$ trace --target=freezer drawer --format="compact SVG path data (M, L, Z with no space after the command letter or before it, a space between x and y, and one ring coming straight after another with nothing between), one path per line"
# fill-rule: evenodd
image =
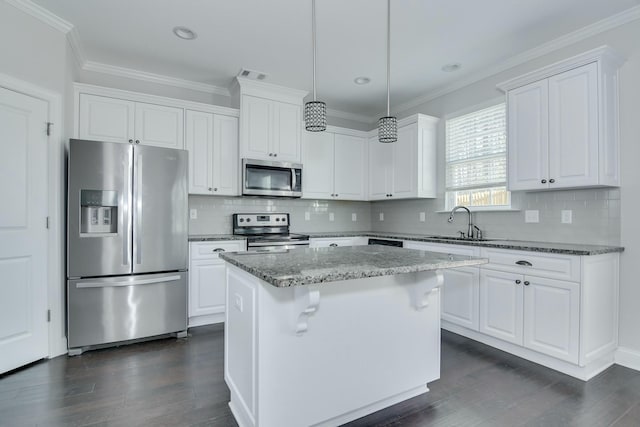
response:
M187 272L169 273L72 280L67 281L67 304L68 348L76 348L141 338L186 330L187 326Z

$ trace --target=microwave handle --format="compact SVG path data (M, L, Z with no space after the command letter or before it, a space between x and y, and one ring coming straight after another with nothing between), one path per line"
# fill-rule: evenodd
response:
M292 186L291 190L294 191L296 190L297 186L297 177L296 170L295 168L291 168L292 180Z

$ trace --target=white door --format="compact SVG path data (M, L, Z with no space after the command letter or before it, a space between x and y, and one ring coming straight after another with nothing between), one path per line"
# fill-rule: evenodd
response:
M367 139L362 137L336 134L335 139L334 182L334 188L337 199L348 200L367 200L367 175L368 171L367 166L368 162L367 153Z
M391 191L392 169L393 157L393 144L379 143L377 136L369 138L369 200L389 200L388 196Z
M234 117L219 115L215 115L213 129L214 133L213 152L213 194L235 196L239 195L238 181L238 119Z
M0 208L0 275L2 279L0 290L0 374L47 356L48 341L47 324L47 236L46 227L47 205L47 148L46 124L48 117L48 103L16 92L0 88L0 186L3 202Z
M444 283L442 291L441 318L452 323L477 331L479 327L479 268L475 267L462 267L464 268L447 269L443 271Z
M82 139L123 143L127 143L134 138L134 124L135 104L134 102L112 98L85 94L80 94L78 138Z
M392 199L414 197L417 195L417 173L416 169L417 161L417 124L412 124L398 129L398 139L396 143L392 143L393 149L393 184Z
M302 119L301 106L299 105L273 101L273 119L274 117L273 130L272 149L275 160L295 162L300 162L301 128Z
M245 95L243 94L241 111L243 112L241 119L241 158L269 160L273 160L272 154L270 144L272 129L271 120L272 101L266 99Z
M597 63L592 63L549 78L549 168L550 188L560 188L593 185L598 183L598 110Z
M526 276L524 276L524 346L533 350L564 360L578 364L579 346L580 296L580 285L576 283Z
M189 156L189 194L212 194L213 150L213 114L188 110L186 113L186 146ZM233 160L229 158L229 163Z
M334 134L330 132L311 132L303 131L303 165L304 173L302 181L303 198L320 199L332 199L334 192Z
M549 126L548 85L547 79L512 90L508 92L508 186L510 191L543 189L549 187L549 139L548 130Z
M183 134L184 110L180 108L142 103L135 103L135 140L141 144L169 148L183 149L184 145Z
M481 269L480 276L480 322L479 331L488 335L519 345L523 345L523 276L518 274Z

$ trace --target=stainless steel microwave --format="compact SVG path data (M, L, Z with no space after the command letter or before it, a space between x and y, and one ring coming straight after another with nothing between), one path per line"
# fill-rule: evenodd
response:
M274 161L242 159L242 195L281 197L302 197L302 164Z

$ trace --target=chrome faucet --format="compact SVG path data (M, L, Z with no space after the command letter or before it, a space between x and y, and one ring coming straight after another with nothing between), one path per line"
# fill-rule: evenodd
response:
M451 211L448 221L449 223L453 223L454 217L456 211L462 209L466 210L468 215L468 227L467 234L466 238L471 239L482 239L482 232L478 227L473 224L471 211L465 206L460 205L454 207ZM461 232L463 239L465 234Z

